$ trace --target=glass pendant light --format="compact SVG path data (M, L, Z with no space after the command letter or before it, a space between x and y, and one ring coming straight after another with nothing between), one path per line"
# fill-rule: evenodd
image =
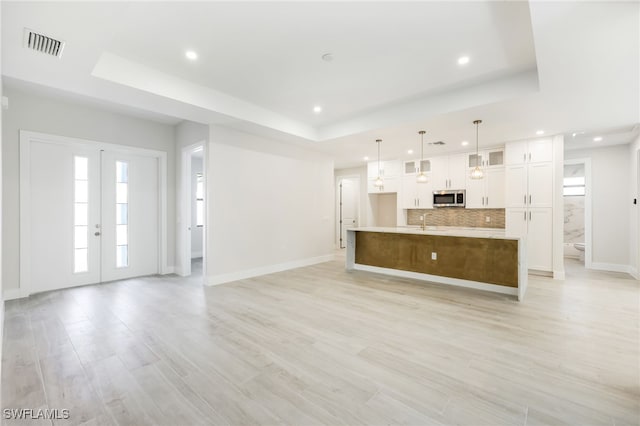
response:
M422 169L422 165L424 161L424 134L427 133L423 130L422 130L418 132L421 136L421 155L420 168L420 172L417 176L417 183L427 183L428 181L427 176Z
M378 176L374 182L374 186L379 188L383 186L384 184L383 180L381 176L380 157L380 147L382 140L383 139L377 139L376 142L378 146Z
M478 128L480 123L482 123L482 120L476 120L473 122L476 126L476 166L472 171L470 175L471 180L472 179L482 179L484 175L483 171L480 166L479 163L478 137Z

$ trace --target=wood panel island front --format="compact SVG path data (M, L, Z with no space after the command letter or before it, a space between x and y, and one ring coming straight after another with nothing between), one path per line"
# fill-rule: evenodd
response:
M521 238L504 236L504 230L496 229L429 227L425 229L405 227L391 228L370 227L350 229L347 233L347 247L346 266L347 270L361 270L439 283L473 288L517 296L518 301L523 300L527 283L527 272L525 246Z

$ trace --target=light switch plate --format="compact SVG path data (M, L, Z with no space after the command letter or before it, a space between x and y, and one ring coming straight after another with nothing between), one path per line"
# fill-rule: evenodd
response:
M437 254L436 252L432 252L431 256L432 260L437 260Z

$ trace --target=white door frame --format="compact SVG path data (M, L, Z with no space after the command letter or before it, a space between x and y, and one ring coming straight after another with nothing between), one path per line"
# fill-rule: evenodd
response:
M154 157L158 159L159 219L158 273L162 275L173 272L167 263L167 156L166 152L75 138L29 131L20 130L20 230L19 234L20 248L20 259L19 297L28 297L31 293L31 224L29 219L31 215L31 204L30 200L31 186L30 174L31 154L31 142L35 142L73 146L86 149L87 147L144 156Z
M592 199L591 194L592 190L591 169L591 158L583 158L577 159L565 160L563 164L568 165L584 164L585 172L585 215L584 219L585 231L585 268L590 269L592 268L592 247L593 249L592 240Z
M362 225L361 224L361 194L362 188L361 186L360 175L345 175L336 177L335 190L335 203L336 207L335 218L336 227L335 246L338 249L340 249L340 240L342 231L340 221L340 212L341 208L340 203L340 187L341 181L346 179L350 180L354 180L358 182L358 186L359 190L357 199L358 211L357 216L358 226Z
M181 242L180 259L180 267L177 273L182 276L191 276L191 221L192 217L191 202L192 179L191 178L191 158L193 153L201 150L203 153L203 183L205 196L207 193L207 157L206 142L205 140L183 147L181 151L181 166L180 186L181 190L180 205L180 214L182 219L179 224L179 237ZM206 260L207 211L208 201L205 197L203 236L203 284L206 276Z

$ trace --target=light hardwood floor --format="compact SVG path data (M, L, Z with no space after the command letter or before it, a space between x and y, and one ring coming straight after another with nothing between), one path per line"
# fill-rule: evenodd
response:
M344 424L589 425L637 425L639 421L639 282L624 274L587 272L569 263L566 282L531 276L526 301L519 303L512 297L360 272L346 273L343 261L336 261L214 287L201 287L195 278L150 277L40 294L6 304L2 384L3 408L69 408L72 418L59 424L181 425L204 424ZM22 420L4 424L30 424Z

